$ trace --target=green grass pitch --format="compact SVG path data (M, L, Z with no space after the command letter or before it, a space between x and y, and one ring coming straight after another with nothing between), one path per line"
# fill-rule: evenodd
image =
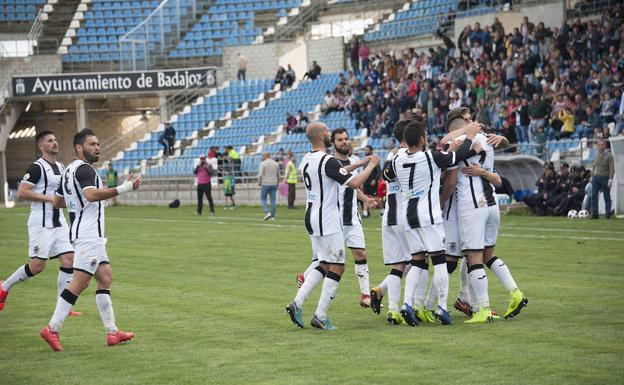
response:
M94 284L79 298L76 307L84 316L67 320L61 334L65 353L54 353L38 335L54 310L58 262L52 260L42 275L14 287L0 316L0 384L182 384L394 384L398 383L477 384L621 384L624 373L624 220L598 221L504 215L496 254L502 256L531 303L517 318L483 325L464 325L465 316L453 311L454 326L424 325L415 328L388 326L384 317L358 307L358 289L350 254L345 275L329 314L339 331L329 333L307 327L300 331L290 321L283 308L296 294L295 277L310 261L310 243L302 221L303 210L279 209L276 222L263 222L260 208L218 209L218 216L193 216L193 208L117 207L107 208L107 247L113 270L112 298L119 328L136 332L136 339L122 346L108 347L94 299ZM27 260L27 208L0 209L0 279L4 279ZM364 221L372 285L377 283L388 273L381 260L380 222L378 214ZM506 308L508 295L493 274L489 273L491 303L501 314ZM304 306L304 319L309 323L320 292L320 286ZM458 273L451 276L450 305L457 295Z

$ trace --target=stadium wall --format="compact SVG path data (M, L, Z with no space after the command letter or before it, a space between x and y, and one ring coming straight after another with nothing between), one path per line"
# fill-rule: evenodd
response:
M78 130L76 114L73 110L62 113L42 113L33 119L37 131L50 130L54 132L59 143L60 151L58 159L62 164L68 164L76 157L73 148L73 137ZM7 166L7 177L10 186L14 189L16 181L20 179L29 164L39 156L33 136L28 138L12 139L8 140L6 152ZM115 137L121 137L123 132L128 128L128 123L123 121L129 117L137 117L137 111L123 111L119 112L103 111L90 111L87 118L87 126L97 134L100 143L104 143ZM152 119L159 119L156 114Z
M286 67L290 63L300 79L314 60L318 62L324 72L338 72L344 70L344 46L342 38L325 39L305 41L301 40L290 42L281 42L244 46L225 47L223 53L223 80L231 80L236 79L238 67L238 53L242 53L248 60L248 66L246 74L247 79L261 79L274 78L279 65Z
M31 55L33 56L14 58L4 58L0 60L0 85L2 85L9 80L12 75L41 74L54 74L62 72L62 63L59 55Z
M522 22L523 17L527 16L532 23L536 24L542 22L548 27L559 27L565 19L565 1L556 1L554 2L545 2L541 4L527 5L522 6L517 10L502 12L492 13L469 17L462 17L455 20L454 32L456 37L460 35L465 26L469 25L473 25L478 22L483 26L493 24L495 17L499 19L505 29L506 33L511 33L513 29L519 27Z

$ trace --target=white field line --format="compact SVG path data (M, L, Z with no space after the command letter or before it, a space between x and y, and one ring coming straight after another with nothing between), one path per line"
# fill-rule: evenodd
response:
M261 227L283 228L304 229L304 225L282 224L270 222L262 222L261 219L241 217L233 218L218 218L226 220L209 220L205 221L172 219L148 218L132 218L110 217L110 219L119 220L125 220L149 222L205 224L207 225L214 224L222 225L231 224L236 221L247 220L246 226ZM504 232L499 235L503 237L541 239L565 239L570 240L570 237L566 235L546 235L524 234L512 234ZM573 236L575 240L609 241L624 242L624 237L603 237ZM556 232L561 230L565 231L569 229L535 228L519 228L512 226L502 226L502 231L508 230L522 230L545 231L551 231ZM601 233L612 234L622 234L621 232L613 231L601 231ZM381 227L367 227L367 229L380 231ZM300 222L299 220L279 220L282 221L295 221ZM586 232L583 230L576 230L579 232Z

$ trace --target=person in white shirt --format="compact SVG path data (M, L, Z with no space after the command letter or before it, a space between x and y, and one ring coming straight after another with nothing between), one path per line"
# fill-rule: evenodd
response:
M291 320L297 327L304 328L302 307L306 299L318 284L323 280L323 286L319 302L311 323L313 327L325 330L336 330L327 316L327 311L336 293L340 279L344 271L345 252L342 220L338 206L340 186L345 185L357 190L379 163L379 159L375 157L366 158L368 164L364 170L355 175L343 168L335 157L326 153L327 148L331 145L329 128L321 122L312 122L307 126L306 135L313 149L303 157L299 167L307 193L307 200L304 224L311 238L313 257L318 260L319 265L309 271L295 298L286 308Z
M87 128L74 135L74 147L77 157L66 169L55 195L53 204L55 208L67 207L74 216L69 233L69 237L75 249L75 255L73 263L74 273L69 284L59 295L53 315L48 325L40 331L40 336L56 351L62 351L59 332L65 319L81 293L87 288L92 276L97 280L96 303L106 331L106 341L109 347L133 339L134 333L121 331L117 328L110 295L110 288L112 281L112 272L106 249L104 201L120 194L135 190L140 187L141 178L131 175L119 187L105 188L100 177L92 165L99 160L100 145L95 133Z
M73 265L74 249L69 240L69 230L64 216L61 209L53 207L54 194L59 186L64 167L57 159L59 150L57 138L51 131L43 131L36 134L35 141L42 156L29 166L18 188L18 198L32 202L28 222L29 246L29 263L19 268L5 280L0 282L0 311L4 308L9 291L14 285L27 280L43 271L48 260L58 258L60 262L60 269L57 280L58 296L65 288L73 275ZM70 309L69 315L77 315L81 314Z

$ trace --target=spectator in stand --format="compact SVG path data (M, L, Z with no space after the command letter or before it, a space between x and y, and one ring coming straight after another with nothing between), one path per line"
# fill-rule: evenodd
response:
M611 207L611 203L610 188L611 190L614 174L614 160L613 156L606 148L606 144L605 140L600 140L597 145L598 149L598 153L596 154L592 163L591 196L591 207L592 219L599 219L598 203L599 193L602 192L604 197L606 218L610 219L613 214Z
M620 99L617 104L617 114L615 117L616 125L615 123L614 130L612 136L617 136L621 133L624 132L624 92L621 92L621 96ZM620 83L620 89L624 84Z
M313 61L311 69L303 75L302 81L309 77L310 80L314 80L321 75L321 68L316 61Z
M514 111L515 117L515 123L516 137L518 142L529 142L528 128L530 121L528 111L528 101L526 98L522 98L520 104L516 106Z
M264 220L274 220L276 213L276 193L280 177L280 168L278 163L270 157L270 153L263 153L263 161L261 162L258 174L258 183L261 187L261 201L263 210L265 214ZM270 211L267 205L267 195L270 197L271 205Z
M297 114L297 125L295 128L294 132L297 133L303 133L309 123L309 118L303 114L303 113L300 109Z
M331 92L328 90L325 95L323 104L322 104L321 108L321 112L325 115L326 115L332 112L340 110L339 109L339 104L338 99L335 94Z
M370 198L375 198L377 195L377 190L378 182L381 177L381 170L378 164L367 180L363 183L362 188L362 192ZM365 201L363 204L363 217L366 218L370 217L369 210L369 201ZM373 156L373 148L368 144L364 149L365 156Z
M350 57L352 70L355 75L358 76L360 75L359 60L359 52L360 48L359 41L356 37L351 43L350 52Z
M170 123L165 123L165 128L164 132L160 136L158 141L164 148L164 154L165 156L174 154L174 147L176 135L176 131Z
M297 119L288 112L286 114L286 120L285 129L287 134L289 134L293 133L297 125Z
M533 101L529 104L528 108L528 112L530 121L529 126L529 138L532 142L539 128L545 129L546 119L550 108L546 102L542 100L539 94L535 93L533 95Z
M193 172L196 177L197 187L197 208L196 215L202 215L203 205L203 198L205 194L208 201L211 215L215 214L213 199L211 193L211 177L214 171L211 165L206 160L206 156L201 155L199 159L199 164L195 168Z
M573 113L566 107L562 108L564 109L559 110L558 115L558 119L563 122L560 132L555 135L557 139L565 138L569 137L574 134L575 130L575 118Z
M368 70L369 62L370 49L365 42L362 42L359 48L359 57L361 66L360 68L362 72Z
M279 84L281 85L284 80L286 71L282 66L279 66L274 79L274 84Z
M288 63L286 73L285 71L284 77L281 84L283 90L284 89L292 86L296 79L296 74L294 70L290 64L289 65Z
M246 79L246 74L248 63L248 61L246 57L240 53L237 54L238 60L238 64L237 79L240 80L245 81Z

